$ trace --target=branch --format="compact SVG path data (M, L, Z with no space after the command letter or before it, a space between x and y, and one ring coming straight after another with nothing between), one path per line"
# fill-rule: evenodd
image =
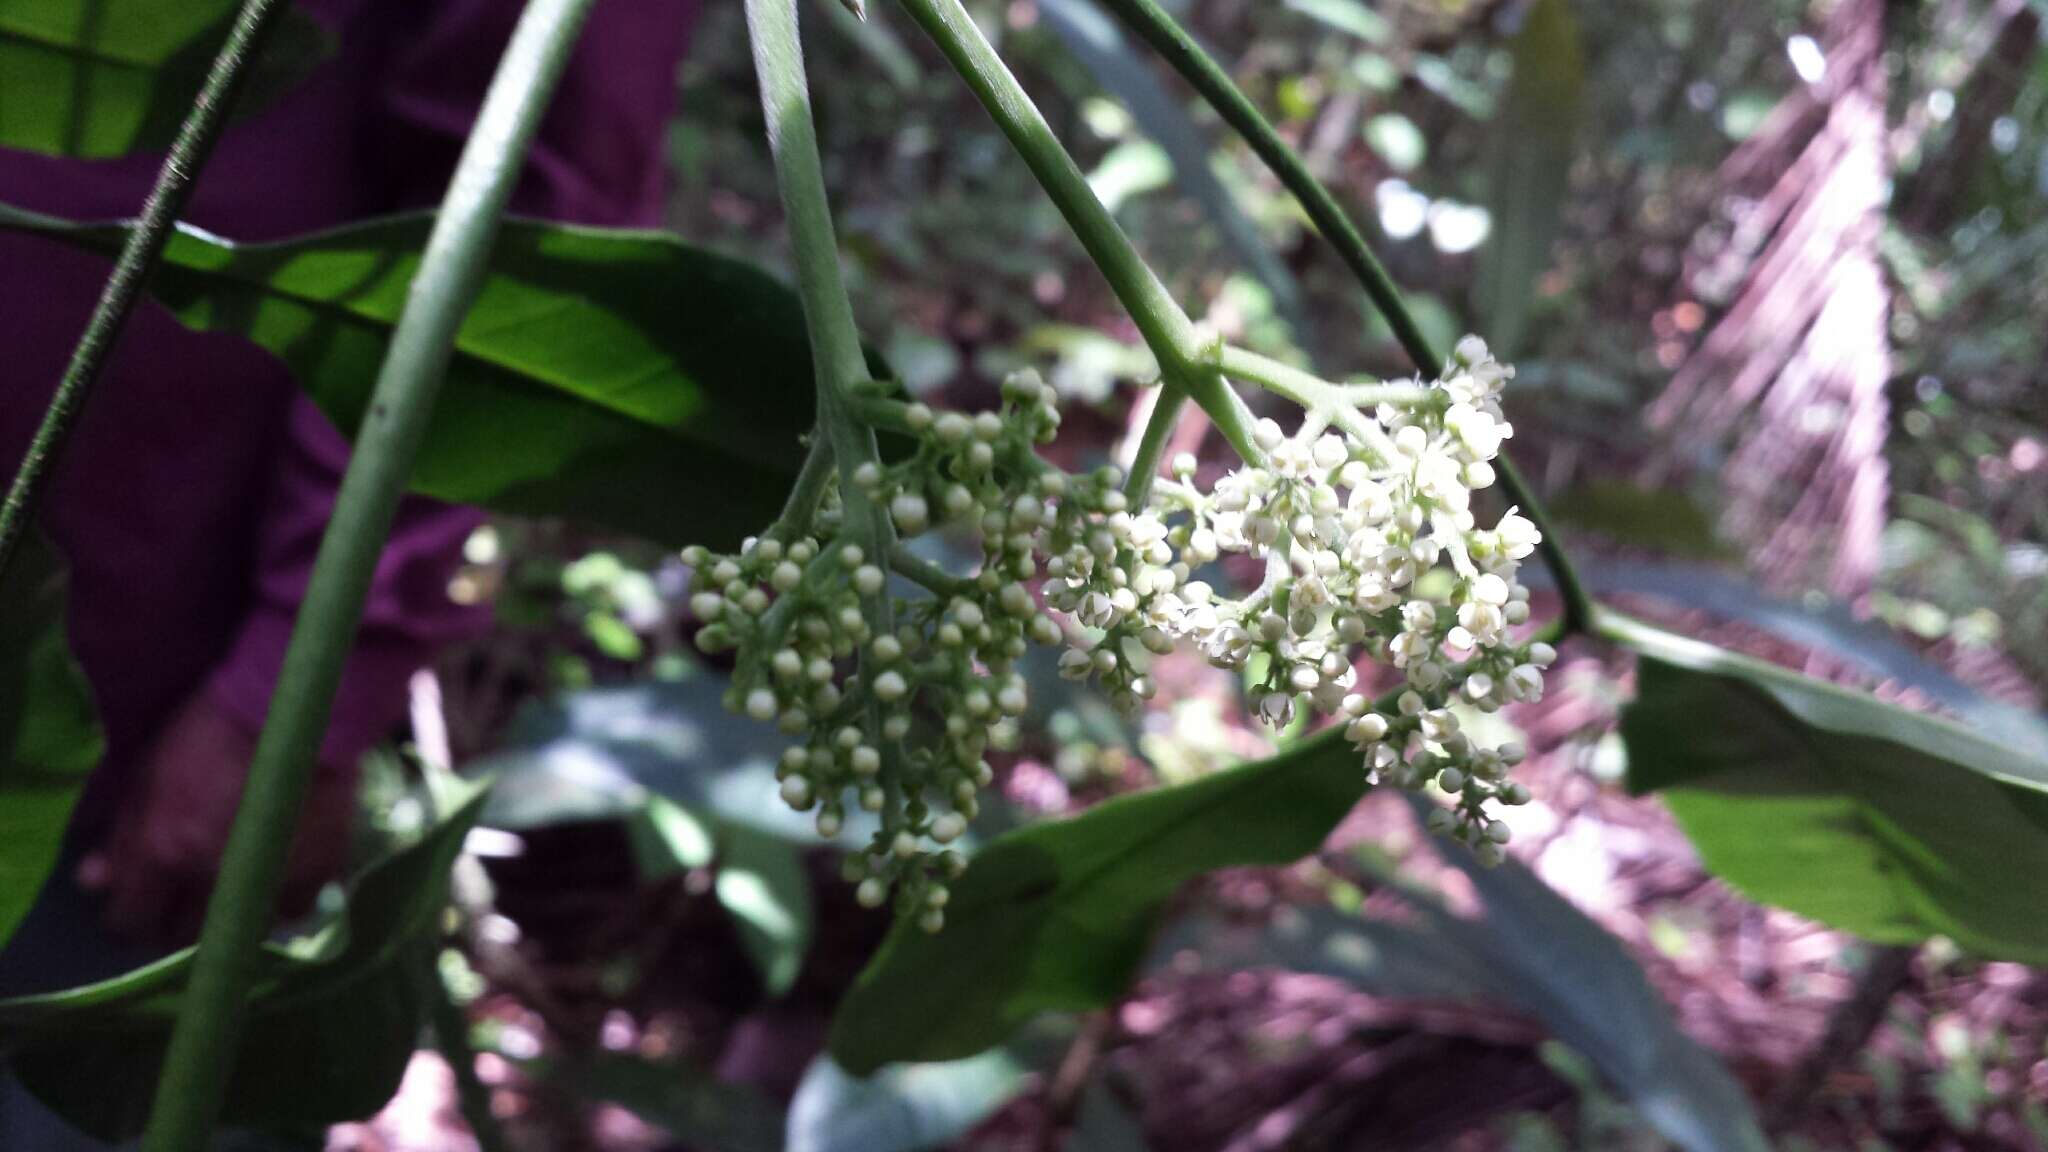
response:
M110 357L200 173L209 158L226 117L276 15L286 5L278 0L245 0L158 173L139 218L125 242L93 312L0 507L0 575L5 572L27 528L47 480L104 365Z
M1153 0L1104 0L1117 17L1162 55L1246 142L1297 200L1324 237L1333 244L1389 325L1419 374L1434 378L1445 366L1407 309L1398 290L1353 221L1223 69ZM1564 602L1564 621L1567 634L1588 631L1593 619L1593 604L1540 500L1504 454L1494 462L1502 488L1541 532L1540 554L1556 580Z
M221 1106L240 1028L305 793L377 562L426 431L459 325L480 290L493 240L522 163L591 0L532 0L519 21L455 171L373 393L292 635L207 912L188 990L183 994L144 1139L145 1152L197 1152L206 1147Z

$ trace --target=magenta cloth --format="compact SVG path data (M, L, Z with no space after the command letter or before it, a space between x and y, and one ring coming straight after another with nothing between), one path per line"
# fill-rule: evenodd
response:
M94 789L100 795L175 708L202 687L253 731L261 723L349 447L270 355L236 337L190 333L151 301L140 305L80 421L44 505L43 525L71 565L71 640L97 695L109 737L108 767ZM521 6L516 0L301 0L338 37L337 55L265 112L230 127L200 179L184 219L233 240L269 240L437 201ZM604 0L596 5L513 199L515 212L587 224L648 226L661 221L665 132L676 98L676 72L698 0ZM477 512L409 498L382 559L324 746L327 763L348 764L403 717L406 678L439 646L480 626L478 612L452 604L445 591ZM18 463L107 273L106 261L45 241L0 234L0 466ZM0 151L0 201L78 220L135 215L160 164L156 155L86 163Z

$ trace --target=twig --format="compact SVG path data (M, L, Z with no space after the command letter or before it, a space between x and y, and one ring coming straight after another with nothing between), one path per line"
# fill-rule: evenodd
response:
M1765 1116L1765 1128L1775 1133L1790 1127L1805 1115L1817 1092L1835 1070L1862 1050L1882 1020L1893 997L1910 981L1912 964L1919 952L1918 945L1876 948L1850 996L1832 1009L1824 1033L1811 1052L1791 1074L1773 1100Z
M0 574L5 572L28 526L44 486L167 241L197 179L210 156L228 112L257 55L277 12L286 6L278 0L249 0L243 5L167 155L139 216L129 234L33 439L0 506Z

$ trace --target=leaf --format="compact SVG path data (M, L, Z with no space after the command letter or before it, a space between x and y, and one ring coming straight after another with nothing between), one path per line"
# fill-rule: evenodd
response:
M851 1076L825 1055L814 1060L798 1087L789 1112L786 1146L788 1152L913 1152L940 1147L965 1134L1024 1088L1026 1072L1010 1054L999 1050L953 1062L889 1066L866 1080Z
M1514 73L1495 120L1487 206L1493 222L1492 239L1480 255L1474 302L1490 342L1505 358L1519 351L1528 326L1539 274L1548 267L1568 189L1575 137L1583 106L1584 68L1578 28L1568 0L1534 0L1510 46Z
M1384 44L1391 38L1392 30L1386 18L1360 0L1286 0L1285 7L1370 44Z
M1436 897L1405 884L1383 867L1367 865L1415 914L1407 923L1348 915L1328 906L1283 909L1270 926L1253 938L1213 920L1196 917L1177 927L1156 955L1196 949L1209 969L1273 965L1342 979L1378 997L1493 1003L1523 1012L1588 1059L1664 1136L1691 1152L1760 1152L1767 1147L1744 1092L1717 1059L1679 1030L1667 1007L1619 941L1516 861L1482 869L1467 851L1452 846L1441 855L1468 877L1481 904L1476 918L1455 916ZM1421 817L1426 803L1411 797Z
M1276 310L1301 340L1309 335L1301 288L1292 273L1278 257L1211 166L1213 144L1153 72L1148 53L1135 52L1113 20L1092 0L1043 0L1038 8L1059 40L1103 90L1118 100L1149 139L1165 153L1180 189L1199 206L1238 260L1271 292Z
M65 586L63 570L53 550L37 532L27 533L8 571L0 575L0 946L4 946L34 903L57 860L73 806L105 749L90 687L69 651L65 633Z
M737 919L743 946L755 962L770 996L781 996L793 986L806 957L813 930L812 892L800 849L789 842L735 823L724 828L714 890L722 906ZM775 802L765 796L762 803Z
M2048 962L2048 886L2020 879L2048 875L2048 760L2039 744L1999 743L1940 718L1892 707L1873 698L1632 621L1608 616L1602 630L1639 653L1637 699L1623 711L1622 734L1629 753L1628 784L1635 793L1659 792L1712 871L1755 900L1775 904L1881 943L1909 943L1940 933L1983 955L2032 963Z
M420 840L368 869L354 887L342 918L311 936L267 948L262 971L251 989L249 1014L231 1078L223 1123L259 1129L325 1125L374 1113L393 1095L417 1041L425 1007L413 968L437 937L449 869L483 806L484 785L468 784L445 820ZM0 1001L0 1046L9 1052L10 1069L45 1105L87 1133L111 1142L130 1138L142 1129L191 960L191 948L134 972L84 988Z
M772 996L788 991L799 973L811 939L813 902L800 850L827 842L816 834L813 819L780 803L773 765L788 741L770 729L727 712L722 705L724 678L699 676L686 681L587 691L521 713L503 750L481 764L500 780L484 823L514 828L583 820L624 819L644 875L699 868L716 858L715 894L738 922L741 938ZM870 814L850 813L834 843L851 851L867 844L878 824Z
M1216 773L1194 782L1114 799L1069 819L1031 826L991 841L952 888L944 932L927 934L907 918L898 919L882 948L838 1008L829 1049L846 1070L863 1075L893 1061L945 1060L969 1056L993 1046L1040 1011L1085 1011L1120 996L1144 956L1159 906L1188 878L1220 867L1288 863L1314 850L1364 791L1363 775L1355 753L1330 731L1274 757Z
M782 1115L774 1103L745 1085L724 1083L688 1066L610 1052L598 1052L574 1061L527 1060L521 1067L531 1075L557 1081L575 1094L618 1104L687 1145L722 1152L779 1152L783 1148Z
M169 5L157 0L12 0L0 5L0 146L68 157L107 158L168 147L202 87L208 71L238 12L238 0L201 0ZM333 52L332 38L320 24L294 6L276 14L262 49L243 82L231 115L247 117L266 107Z
M750 265L689 246L666 234L507 221L493 251L490 275L465 322L412 480L418 493L518 514L555 515L672 544L729 545L773 519L802 459L799 437L810 428L812 381L799 301L785 286ZM432 220L413 214L353 226L275 244L237 245L184 226L173 236L148 289L190 328L244 335L277 355L339 428L357 428ZM110 252L127 233L123 225L77 225L0 206L0 226Z
M681 682L660 682L585 691L522 709L504 740L505 748L475 765L498 779L483 823L513 829L576 821L635 818L651 793L666 798L703 823L747 828L802 845L821 844L811 816L792 811L778 800L774 764L788 742L773 729L727 712L721 703L725 679L700 674ZM873 815L850 811L834 844L851 850L866 846L878 825Z

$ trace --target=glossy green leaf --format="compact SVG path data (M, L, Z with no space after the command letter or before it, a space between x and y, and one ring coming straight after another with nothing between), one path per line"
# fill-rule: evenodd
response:
M991 841L952 888L944 932L928 934L906 917L898 920L879 953L838 1008L829 1048L843 1067L859 1076L894 1061L956 1060L989 1049L1039 1012L1098 1008L1122 994L1143 958L1159 906L1187 879L1221 867L1288 863L1314 850L1361 795L1365 785L1356 753L1333 732L1314 737L1277 756L1180 785L1114 799L1069 819L1031 826Z
M507 221L494 248L490 275L459 333L448 376L412 480L415 492L519 514L556 515L669 543L729 545L773 519L802 459L799 436L810 429L813 387L799 301L784 285L749 265L691 247L668 235ZM172 238L149 290L190 328L244 335L279 356L338 427L357 428L432 220L417 215L366 223L276 244L239 245L184 227ZM100 251L111 251L126 233L119 225L76 225L0 207L0 227L39 234Z
M1504 357L1517 353L1527 332L1539 276L1548 266L1568 190L1574 143L1583 105L1584 65L1577 23L1568 0L1534 0L1512 42L1513 76L1495 119L1487 202L1492 218L1492 234L1480 256L1474 303L1490 344Z
M240 7L238 0L192 0L174 4L153 0L8 0L0 5L0 147L82 158L105 158L169 147ZM237 99L233 115L249 115L267 106L331 53L331 37L317 22L295 7L279 13Z
M0 583L0 947L4 945L35 901L59 855L72 808L105 748L90 687L69 652L65 634L65 588L62 567L46 540L31 531Z
M249 1015L232 1074L225 1123L256 1128L303 1127L362 1117L376 1111L394 1093L416 1043L425 1009L413 967L437 940L449 869L483 806L484 788L472 785L459 792L447 818L423 838L370 868L353 888L344 915L315 934L267 949L264 969L251 990ZM137 971L84 989L0 1001L0 1050L7 1053L13 1074L51 1109L90 1134L114 1142L141 1131L192 957L190 949Z
M2029 879L2048 874L2048 757L2040 747L1994 742L1973 730L1632 621L1608 617L1602 631L1639 652L1638 697L1622 715L1632 790L1660 793L1712 871L1746 894L1882 943L1908 943L1942 933L1979 954L2034 963L2048 962L2048 886Z
M1019 1092L1027 1084L1025 1070L1009 1052L997 1050L958 1061L890 1066L865 1079L852 1077L825 1055L817 1058L807 1071L791 1103L785 1147L790 1152L919 1152L942 1147L966 1133Z

